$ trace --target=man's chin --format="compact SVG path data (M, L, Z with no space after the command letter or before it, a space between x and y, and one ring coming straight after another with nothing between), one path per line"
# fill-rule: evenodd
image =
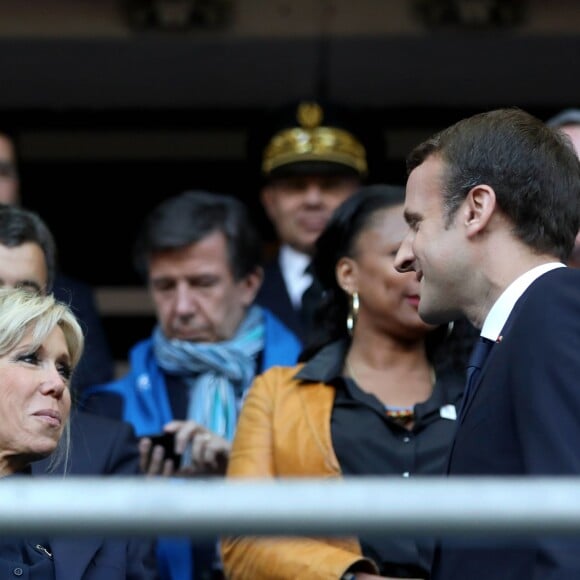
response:
M212 336L208 333L200 331L193 332L179 333L174 334L171 338L183 341L190 342L200 343L205 342L214 342Z
M313 255L315 250L315 245L316 237L313 238L303 239L295 242L292 246L296 251L309 255Z
M444 312L439 310L435 309L425 302L424 298L422 297L419 304L418 313L420 318L426 323L433 326L437 326L448 323L450 319L446 316Z

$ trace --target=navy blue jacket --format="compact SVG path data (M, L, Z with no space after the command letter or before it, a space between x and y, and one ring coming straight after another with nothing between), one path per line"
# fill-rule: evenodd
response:
M158 580L155 551L155 542L146 538L88 537L77 538L57 537L49 539L54 562L56 580ZM71 417L71 445L69 465L67 473L70 477L88 475L120 476L140 475L137 441L133 428L128 423L81 412L74 412ZM48 473L49 459L32 463L32 472L34 476L63 474L64 464L60 464L54 471Z
M516 303L502 331L500 340L493 347L478 379L475 390L461 419L449 457L448 472L450 476L580 476L580 468L580 269L558 268L543 275L533 282ZM441 542L436 552L433 574L433 580L487 580L494 578L505 580L573 580L580 578L580 537L563 538L542 536L536 539L523 538L518 542L503 542L498 538L468 541L450 537Z

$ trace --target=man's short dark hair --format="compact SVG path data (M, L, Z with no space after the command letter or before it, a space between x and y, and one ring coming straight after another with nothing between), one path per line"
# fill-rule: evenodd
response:
M478 184L486 184L494 189L499 208L513 223L514 233L519 239L538 253L545 253L556 256L563 261L567 260L572 250L576 236L580 228L580 162L570 142L559 130L549 127L543 122L521 109L505 108L478 114L460 121L417 146L407 157L408 173L423 163L428 157L437 156L445 163L443 190L445 211L449 222L471 189Z
M57 257L56 246L53 236L45 222L35 212L11 205L0 204L0 244L10 248L18 247L26 243L34 243L40 246L44 255L47 271L47 291L51 292L55 277Z
M138 273L147 279L149 258L155 253L167 250L182 248L198 242L215 232L222 232L226 238L231 270L234 279L239 280L259 268L261 257L261 240L244 203L232 196L204 191L188 191L161 202L147 217L136 240L134 251L134 264Z

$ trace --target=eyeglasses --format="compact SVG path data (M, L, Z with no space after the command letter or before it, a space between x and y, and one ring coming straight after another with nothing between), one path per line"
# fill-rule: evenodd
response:
M17 169L15 163L10 161L0 160L0 179L15 179L17 176Z

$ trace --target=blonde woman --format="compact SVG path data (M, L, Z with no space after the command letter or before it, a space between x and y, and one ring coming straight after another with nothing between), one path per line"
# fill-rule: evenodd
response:
M54 462L67 461L69 437L69 418L71 406L70 380L83 351L84 339L80 325L68 306L55 300L53 296L19 288L0 288L0 477L32 477L31 464L52 455ZM0 578L19 576L49 580L152 580L158 576L147 572L143 562L133 555L130 542L124 539L88 538L79 539L42 537L14 538L1 537L0 542Z

